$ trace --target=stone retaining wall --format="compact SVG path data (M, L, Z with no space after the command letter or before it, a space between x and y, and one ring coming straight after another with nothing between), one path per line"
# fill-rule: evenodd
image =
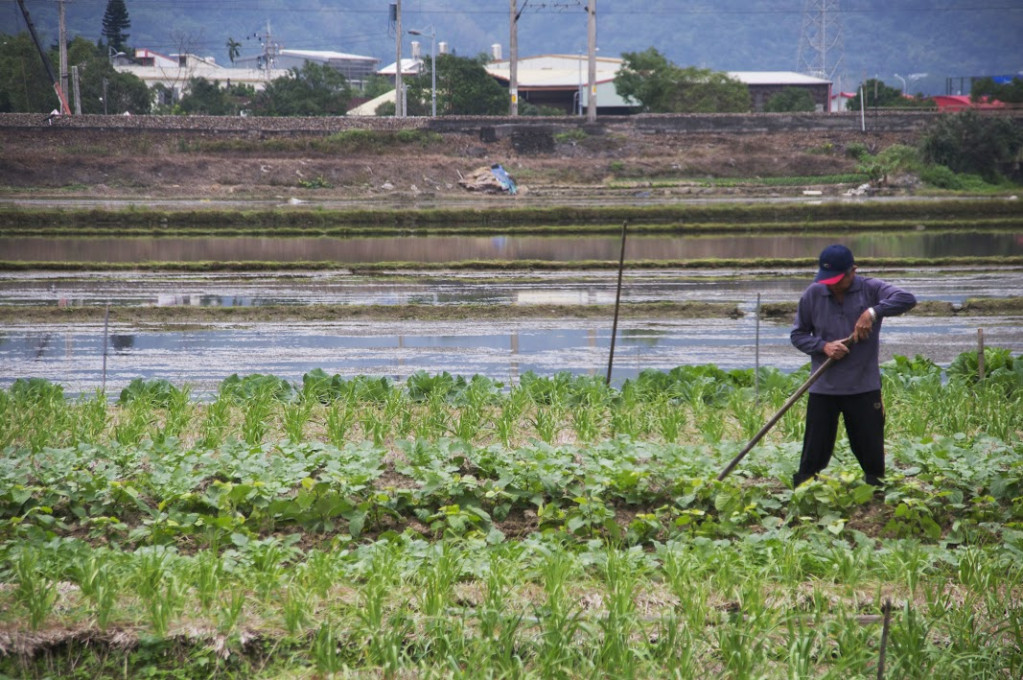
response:
M0 114L0 130L54 127L89 130L113 130L194 133L205 135L286 136L326 135L349 129L386 130L424 128L441 133L466 133L496 139L513 136L518 133L534 134L538 127L553 133L582 127L592 134L617 129L649 134L678 133L758 133L812 131L912 132L920 130L942 114L931 111L868 111L863 118L856 113L698 114L648 114L600 117L594 125L579 117L449 117L427 118L359 117L237 117L215 116L143 116L91 115L50 117L42 114ZM984 112L990 115L1010 115L1023 126L1023 112L1013 111L1008 113Z

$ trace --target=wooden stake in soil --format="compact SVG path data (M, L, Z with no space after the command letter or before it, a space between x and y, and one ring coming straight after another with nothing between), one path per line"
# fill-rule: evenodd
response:
M108 304L105 311L104 322L103 347L102 378L102 391L105 395L106 376L108 345L108 329L110 308Z
M758 406L760 402L759 383L760 349L760 325L761 303L761 294L758 292L757 297L755 317L755 369L754 373L755 389L755 402Z
M614 309L613 322L610 344L609 358L606 379L606 385L610 385L611 380L616 336L619 313L625 253L626 237L628 220L623 221L619 264L615 305Z
M890 599L886 599L883 608L884 616L882 630L882 635L879 652L878 670L877 675L878 680L882 680L884 676L885 663L886 659L886 648L890 624L892 606Z
M978 332L978 376L979 380L983 381L985 377L985 363L984 346L983 329L979 327Z

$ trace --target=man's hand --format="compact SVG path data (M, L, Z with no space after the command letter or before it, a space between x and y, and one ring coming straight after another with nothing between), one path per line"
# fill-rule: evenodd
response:
M830 358L837 360L844 358L849 352L849 347L846 346L842 340L837 340L826 343L823 352Z
M854 337L856 341L864 340L868 338L872 330L874 323L874 317L871 313L870 309L866 309L860 316L854 326Z

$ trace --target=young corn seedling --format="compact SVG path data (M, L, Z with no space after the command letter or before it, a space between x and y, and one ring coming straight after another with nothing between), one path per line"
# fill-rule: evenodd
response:
M272 414L276 399L274 393L275 386L270 384L261 384L253 395L247 399L243 406L244 418L242 426L243 441L250 445L256 445L262 442L269 429Z
M535 429L537 434L541 441L549 444L553 443L560 431L565 412L563 407L559 404L550 404L549 406L537 405L531 423Z
M333 675L345 667L339 651L340 642L338 634L333 624L329 621L324 621L317 630L313 638L310 650L310 654L317 671Z
M334 446L340 449L346 444L352 427L355 422L356 412L354 408L343 399L339 399L327 407L326 414L326 430L328 441Z
M657 424L658 433L666 443L677 443L685 428L687 421L686 413L683 405L666 396L658 396L653 409Z
M179 438L188 426L191 420L193 410L193 406L190 400L190 388L186 386L180 389L172 391L167 402L166 414L163 429L153 434L153 442L162 442L169 438Z
M606 671L619 677L630 675L627 671L636 667L642 652L632 643L633 637L641 633L636 610L635 596L637 585L637 568L628 558L627 553L612 549L607 551L604 569L606 613L600 624L603 631L603 640L599 658L600 664Z
M291 636L299 635L311 621L312 603L312 598L308 590L295 580L291 580L279 590L282 598L281 606L285 629Z
M151 425L155 423L156 417L151 399L143 395L129 401L126 406L122 407L121 419L115 427L114 432L115 441L124 446L130 446L137 445L150 430Z
M200 438L197 446L209 449L217 449L224 440L226 429L230 423L231 403L231 397L222 394L206 407L205 415L200 426Z
M290 404L285 405L283 412L283 428L286 435L291 442L296 443L302 443L305 439L305 427L309 420L314 405L313 401L303 399Z
M105 394L98 389L90 398L81 400L77 405L77 416L74 420L73 427L69 444L75 446L81 443L87 443L92 444L97 443L99 438L106 428L110 417L108 404Z
M15 598L28 612L30 629L34 631L39 629L52 612L57 600L58 594L55 582L43 574L38 552L30 548L24 548L15 563L15 575L17 579L17 585L15 591Z
M99 557L96 553L92 553L86 558L74 564L71 569L72 577L79 587L81 592L92 603L93 611L97 624L101 629L106 630L115 604L119 594L117 586L118 582L113 573L113 566L110 561Z
M217 612L217 630L222 633L229 633L237 629L242 622L247 598L246 593L239 584L227 589L222 588L219 597L220 606Z
M222 579L222 563L215 551L208 550L197 555L193 562L193 572L192 577L195 589L201 606L204 612L209 613L214 605L218 600Z

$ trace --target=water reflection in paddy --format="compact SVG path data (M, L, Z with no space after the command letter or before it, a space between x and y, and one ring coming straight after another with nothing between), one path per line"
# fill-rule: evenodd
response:
M298 383L304 373L316 368L350 377L359 374L388 376L401 381L416 371L465 375L480 374L511 382L527 370L546 375L561 371L604 376L609 354L610 320L535 320L479 323L439 322L266 323L208 326L203 330L156 331L137 327L113 326L107 342L107 391L113 395L135 378L160 378L191 386L196 394L211 394L228 374L268 373ZM620 381L646 369L666 370L678 365L714 363L726 369L752 367L756 360L756 327L753 318L734 319L622 320L616 345L614 380ZM102 386L104 353L102 324L86 325L11 326L0 335L0 386L7 387L17 378L42 377L64 385L69 394L88 393ZM923 355L945 365L961 352L976 348L977 328L983 326L987 343L1023 353L1021 317L950 318L910 317L886 319L881 357ZM789 345L787 323L762 323L760 330L760 364L792 371L805 363L805 357Z
M330 305L483 304L613 304L617 273L608 271L593 271L465 273L442 271L398 278L355 276L342 271L242 274L235 273L95 272L76 274L45 272L0 273L0 304L44 306L151 305L238 306L326 304ZM813 273L805 271L770 271L704 270L627 270L623 280L622 300L626 302L674 301L730 302L748 308L760 293L763 302L795 301ZM1023 292L1023 268L998 271L970 268L945 269L938 271L897 269L875 270L865 267L860 273L882 277L912 290L919 299L961 303L970 297L1008 297Z
M550 261L619 260L621 238L617 235L557 236L420 236L349 238L198 237L192 238L0 238L0 250L8 261L106 262L235 261L283 262L330 261L343 264L375 262L418 262L429 263L474 260L531 260ZM840 238L860 257L935 258L958 256L1000 256L1023 255L1023 236L1009 231L977 232L933 232L924 230L893 233L791 234L759 234L738 232L725 236L674 235L668 236L633 235L627 239L627 260L801 258L815 258L822 248Z

